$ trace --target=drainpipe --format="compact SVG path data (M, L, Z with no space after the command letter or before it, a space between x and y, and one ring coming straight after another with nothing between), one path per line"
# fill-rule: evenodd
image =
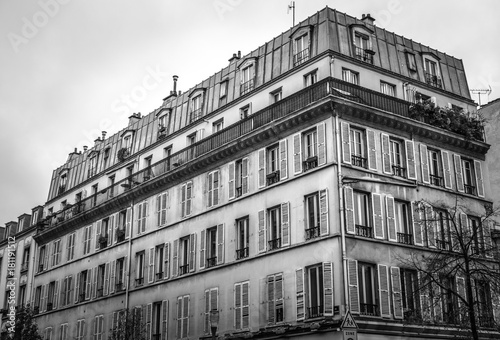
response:
M330 77L334 78L334 66L335 56L331 55L330 56L330 68L329 73L330 71Z
M344 208L343 197L341 155L340 145L341 145L340 135L340 131L338 115L334 110L335 118L336 150L337 154L338 174L337 180L339 200L339 208L341 236L341 243L342 251L341 255L342 259L342 266L344 285L344 298L345 308L344 312L345 314L347 309L349 299L347 269L346 247L345 236L345 225Z
M128 245L128 269L126 272L126 288L125 307L126 311L128 311L129 305L129 292L131 283L130 282L130 276L132 261L132 239L133 235L134 217L134 200L132 200L131 207L131 214L130 235Z

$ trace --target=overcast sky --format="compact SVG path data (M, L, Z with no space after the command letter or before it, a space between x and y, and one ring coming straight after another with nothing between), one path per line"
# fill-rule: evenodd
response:
M51 172L66 161L68 153L76 147L81 150L83 145L91 146L102 130L106 130L109 136L125 126L129 115L136 111L146 114L158 107L172 88L172 75L179 75L178 89L185 91L226 66L230 57L239 50L245 55L289 28L292 23L292 15L287 13L288 0L141 0L42 0L36 1L0 0L0 201L0 226L46 202ZM490 100L500 97L500 68L498 60L500 53L498 16L500 0L463 1L451 0L355 0L296 0L296 23L328 6L357 17L369 12L376 20L374 24L464 60L470 89L493 88Z

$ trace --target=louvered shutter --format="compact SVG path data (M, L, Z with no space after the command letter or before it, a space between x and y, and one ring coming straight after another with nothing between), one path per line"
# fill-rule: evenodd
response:
M61 279L60 299L59 297L60 305L62 307L66 305L66 297L68 286L68 281L67 277L63 279ZM30 304L33 305L33 304L34 303Z
M486 220L485 219L482 223L483 232L484 248L486 256L486 257L491 258L493 257L494 248L494 244L492 242L491 233L491 229L492 221Z
M132 208L128 207L126 213L126 218L125 235L125 239L127 239L130 237L131 231L132 212Z
M403 319L403 309L401 289L400 269L397 267L390 267L391 275L392 297L393 308L394 318L397 319Z
M147 218L149 215L149 203L148 201L144 201L142 207L143 211L142 213L141 232L142 233L144 233L146 231L147 223Z
M389 288L388 269L386 265L378 264L379 287L380 305L381 317L390 317L390 309Z
M127 278L127 274L130 270L128 260L128 256L125 256L123 262L123 271L121 280L123 289L128 289L129 280L125 279Z
M258 236L259 252L265 252L266 250L266 232L265 215L265 211L261 209L258 213Z
M202 230L201 232L200 241L200 254L199 265L200 269L204 269L205 268L206 258L206 230Z
M423 238L422 227L423 229L422 222L422 216L421 218L422 212L419 203L412 202L412 208L413 226L414 244L419 246L423 246Z
M152 303L148 303L150 304L147 304L146 319L146 339L149 340L151 339L152 331L152 327L151 323L152 319Z
M286 202L281 204L281 228L282 246L289 246L290 244L290 215L289 202Z
M451 189L452 188L451 179L451 170L449 157L449 153L446 151L441 151L441 155L443 167L443 172L444 182L445 188Z
M101 235L102 223L101 221L97 221L96 224L96 228L95 245L95 249L96 251L100 249L100 244L99 239Z
M229 175L228 173L229 180L228 191L229 189L228 198L230 199L234 199L235 197L235 162L230 162L228 168Z
M382 202L381 195L379 194L373 193L372 196L373 219L374 230L374 234L375 238L380 239L384 239L383 215L382 210Z
M241 294L242 286L240 283L236 283L234 289L234 293L235 309L234 307L235 315L235 320L234 325L235 329L241 329L242 327L242 307Z
M113 244L114 238L113 239L114 235L113 230L114 228L116 232L116 225L115 218L115 214L114 214L110 216L108 223L108 241L107 245L110 246Z
M333 262L323 262L323 286L324 292L323 290L324 298L324 316L334 316L334 298L333 275Z
M454 165L455 175L457 190L460 192L464 192L464 185L462 169L461 158L458 154L453 154L453 159Z
M47 312L48 293L49 289L49 284L45 284L47 285L42 285L42 297L41 310L45 312L46 310Z
M154 282L155 270L155 248L153 247L152 246L149 250L149 257L148 276L148 283L152 283Z
M421 316L424 321L429 321L431 316L431 305L429 295L429 288L428 283L424 278L424 274L420 272L418 272L419 291L420 297Z
M92 288L91 293L92 299L95 299L97 296L97 285L98 277L97 273L98 271L98 267L94 267L93 269L92 267Z
M209 320L210 316L210 289L206 289L205 292L205 303L204 322L204 332L206 333L210 333L210 324Z
M167 340L168 320L169 305L169 301L168 300L162 300L161 319L162 324L161 329L161 340Z
M272 275L267 277L267 289L268 293L267 297L268 305L268 318L267 320L269 324L271 324L275 323L275 287L274 283L275 279L274 275Z
M179 246L179 241L180 240L176 239L173 244L173 248L172 267L172 277L176 277L178 276L179 264L178 266L179 260L178 262Z
M219 194L220 176L218 169L217 171L214 171L213 176L213 204L214 206L219 204Z
M427 146L423 144L420 144L420 161L422 176L422 182L428 184L430 183L429 162L428 159L428 155Z
M301 146L302 138L302 133L298 133L293 136L293 152L294 158L293 156L294 166L294 174L298 174L302 172L302 144Z
M59 282L57 279L54 284L53 302L53 309L57 309L59 305L59 286L60 288Z
M186 216L187 216L191 215L192 209L192 199L193 195L192 186L192 182L188 182L186 185Z
M461 322L466 322L468 321L466 315L467 311L466 310L467 307L466 304L463 300L467 301L466 293L465 280L463 277L456 276L456 282L457 292L459 296L458 301L458 310Z
M301 268L296 270L296 315L297 321L304 320L305 318L305 300L304 277L304 270L305 269Z
M287 147L287 141L288 140L284 139L279 142L279 157L280 163L279 167L280 171L280 180L284 180L284 179L288 178L288 174Z
M354 200L353 189L350 187L345 186L347 187L344 187L344 204L345 218L346 232L349 234L355 234L355 229L354 206Z
M385 200L386 212L387 221L388 237L389 241L397 242L397 231L395 219L395 207L394 198L391 196L385 196Z
M434 248L436 247L436 243L435 241L437 233L436 232L436 218L435 213L431 205L426 205L424 210L425 212L425 219L426 223L425 226L427 233L427 244L430 248Z
M186 188L187 188L186 184L183 184L181 187L181 216L184 217L186 216Z
M358 287L358 265L357 260L348 259L348 274L349 296L349 302L350 312L356 314L360 314L360 305Z
M275 278L274 284L275 302L275 321L277 321L277 311L280 310L284 313L285 312L283 304L283 296L284 298L283 289L284 284L283 281L283 275L281 274L277 274L273 277ZM284 320L284 315L283 318Z
M141 203L136 206L136 216L135 223L137 227L137 234L141 234L142 230L142 225L143 215L143 211L142 206L143 208L143 203Z
M192 234L190 234L190 238L189 247L190 245L189 270L190 272L194 272L195 271L195 267L196 249L196 234L194 233Z
M104 281L103 290L103 295L106 296L109 294L109 284L110 276L109 267L110 265L108 261L105 265Z
M377 160L376 151L375 132L372 130L367 129L369 130L366 131L367 136L367 140L368 158L367 156L368 162L368 168L371 170L377 170Z
M167 222L167 205L168 193L164 193L162 194L161 195L161 206L160 223L161 225L165 225Z
M327 160L326 147L326 132L325 123L321 123L317 125L317 146L318 162L318 166L320 166L326 164Z
M384 173L387 174L392 174L392 167L390 153L390 140L388 135L383 133L381 133L381 138L382 160L382 168Z
M112 294L115 292L116 284L116 260L114 260L110 262L109 274L110 278L109 285L109 293Z
M407 178L410 179L416 180L417 179L416 168L416 160L414 146L414 142L406 139L405 144L406 154L407 174Z
M259 150L258 151L258 187L261 188L265 187L266 175L266 149L264 148Z
M484 186L483 179L481 162L477 160L474 160L474 167L476 179L477 195L480 197L484 197Z
M249 326L249 282L245 282L241 284L242 296L241 300L242 304L242 327L244 328L248 328Z
M170 246L169 242L166 242L164 246L164 254L163 252L164 259L163 257L164 265L164 279L169 279L170 277ZM158 260L161 261L161 260L162 259Z
M242 175L241 179L242 183L241 182L242 190L242 195L246 194L249 190L248 181L248 167L249 159L247 158L243 158L242 161Z
M208 174L208 198L208 207L211 207L213 204L213 180L214 172Z
M351 157L350 135L350 129L349 124L345 122L341 122L341 130L342 152L342 162L346 163L347 164L352 164Z
M183 337L187 337L189 334L189 303L190 297L188 296L184 296L183 299L183 326Z
M79 302L79 295L80 283L80 279L81 273L78 273L76 277L75 286L74 298L75 304ZM42 287L43 289L43 286Z
M217 226L217 264L223 264L224 262L224 244L225 240L224 229L224 224L220 224L218 225Z
M320 223L319 222L320 229L320 236L324 236L329 234L329 216L328 193L327 189L324 189L319 191L319 203Z

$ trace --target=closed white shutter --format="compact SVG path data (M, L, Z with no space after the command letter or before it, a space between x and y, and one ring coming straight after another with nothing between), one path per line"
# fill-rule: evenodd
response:
M265 148L258 150L258 187L261 188L265 187L266 179L266 150Z
M453 154L453 159L454 165L455 175L457 190L460 192L464 192L464 185L462 169L461 158L458 154Z
M319 205L320 221L319 226L320 224L320 236L324 236L329 234L329 216L328 193L327 189L324 189L319 191Z
M484 186L483 179L481 162L477 160L474 160L474 167L476 179L477 195L480 197L484 197Z
M348 164L352 164L351 157L350 135L350 129L349 124L345 122L341 122L341 130L342 152L342 162Z
M281 235L282 239L281 244L283 246L289 246L290 244L290 215L289 202L286 202L281 204Z
M443 172L444 182L445 188L452 189L451 170L449 157L449 153L446 151L441 151L442 162L443 166Z
M265 215L265 211L261 209L258 213L258 244L259 252L265 252L266 250L266 232Z
M394 198L391 196L385 196L385 200L386 212L387 221L388 237L389 241L397 242L397 233L395 217L395 207Z
M383 133L381 133L381 138L382 160L382 168L384 173L387 174L392 174L392 167L390 153L390 140L388 135Z
M386 265L378 264L379 287L380 305L381 317L390 317L390 309L389 288L388 269Z
M166 242L164 246L164 260L163 258L164 264L164 279L169 279L170 277L170 246L169 242Z
M161 328L161 340L167 340L168 324L169 305L169 301L168 300L164 300L162 301L161 318L161 323L162 321Z
M229 180L228 191L229 189L228 198L230 199L234 199L235 197L235 162L230 162L228 168L228 176Z
M109 293L112 294L115 292L116 286L116 279L120 280L119 279L121 278L116 278L116 260L114 260L110 262L109 274L110 278L109 283Z
M200 236L200 254L199 265L200 269L204 269L205 268L206 258L206 230L202 230Z
M325 123L321 123L317 125L317 146L318 162L318 166L320 166L326 164L327 160L326 145L326 127Z
M390 267L391 275L392 296L393 308L394 318L399 319L403 319L403 309L401 289L400 269L397 267Z
M382 202L381 195L379 194L373 193L372 196L373 219L374 230L374 234L375 238L379 239L383 239L385 238L384 233L383 223Z
M106 296L109 294L109 290L110 274L110 264L108 261L105 265L104 280L103 291L103 295ZM77 278L77 281L79 281L79 278Z
M305 303L304 274L304 270L305 269L301 268L296 270L296 317L297 321L304 320L305 318Z
M125 239L127 239L129 238L131 234L132 220L132 208L127 208L126 214L126 218L125 235Z
M217 247L217 264L223 264L224 262L224 243L225 239L224 230L224 224L221 224L217 225L217 241L216 239Z
M345 218L346 232L349 234L355 234L355 228L354 205L354 200L353 189L350 187L345 186L347 187L344 187L344 204Z
M348 259L348 274L349 296L349 302L350 312L356 314L360 314L360 304L358 286L358 265L357 260Z
M195 270L196 247L196 233L192 233L194 234L190 234L190 240L189 245L190 249L189 256L189 272L194 272Z
M149 256L148 275L148 283L153 283L155 280L154 275L155 277L155 248L153 247L152 246L149 250Z
M287 151L288 153L287 146L287 141L288 140L284 139L279 142L279 157L280 163L279 167L280 171L280 180L284 180L284 179L288 178L288 170Z
M419 246L423 246L423 237L422 214L422 210L419 203L412 202L412 208L413 226L414 244Z
M367 148L368 153L367 157L368 163L368 168L371 170L377 170L377 158L376 151L375 132L372 130L368 129L366 132L367 136Z
M294 174L298 174L302 172L302 142L302 133L298 133L293 136L293 151L294 159L293 157L294 165Z
M417 179L416 168L416 160L414 146L414 142L409 140L405 141L407 168L407 178L410 179L416 180Z
M176 239L173 244L173 248L172 265L172 277L176 277L178 276L179 264L178 253L179 255L179 241L180 240Z
M428 184L430 183L430 177L429 168L428 155L427 146L423 144L420 144L420 161L422 177L422 182Z
M334 316L334 307L333 272L333 262L323 262L323 277L324 311L324 316Z
M244 195L249 192L248 173L249 163L249 159L247 158L243 158L242 161L242 179L241 177L242 184L241 182L242 190L242 195Z

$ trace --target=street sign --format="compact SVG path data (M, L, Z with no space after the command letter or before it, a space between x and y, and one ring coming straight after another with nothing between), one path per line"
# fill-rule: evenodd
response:
M341 329L343 333L343 340L356 340L358 339L357 334L357 329L358 327L352 315L349 310L348 310L341 325Z

